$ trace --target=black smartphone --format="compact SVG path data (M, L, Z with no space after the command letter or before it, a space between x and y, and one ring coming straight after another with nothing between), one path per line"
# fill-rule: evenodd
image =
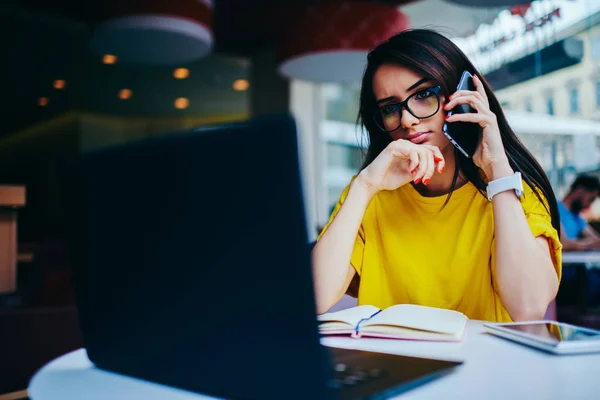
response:
M459 121L457 122L445 122L443 128L443 133L451 142L464 156L468 158L472 157L476 150L480 140L481 134L481 128L479 124ZM462 75L456 90L463 90L476 91L473 81L473 77L468 71L464 71ZM464 113L477 113L469 104L459 104L447 113L448 115Z

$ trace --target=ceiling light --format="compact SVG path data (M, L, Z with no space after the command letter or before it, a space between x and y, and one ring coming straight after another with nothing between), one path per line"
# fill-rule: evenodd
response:
M188 107L189 105L189 100L188 98L180 97L182 98L177 98L174 103L175 108L180 109L184 109Z
M48 97L40 97L38 100L38 105L42 107L44 107L48 105L49 101Z
M234 90L239 91L244 91L248 89L249 88L249 84L248 80L244 79L238 79L234 81L232 86Z
M66 84L65 80L58 79L60 80L54 80L53 87L56 89L64 89L66 85Z
M132 97L132 91L129 89L121 89L119 92L119 98L123 100L126 100Z
M107 54L103 56L103 63L106 64L114 64L117 62L117 58L115 55Z
M184 79L188 77L190 72L189 69L185 68L179 68L175 69L173 74L174 78L179 79Z

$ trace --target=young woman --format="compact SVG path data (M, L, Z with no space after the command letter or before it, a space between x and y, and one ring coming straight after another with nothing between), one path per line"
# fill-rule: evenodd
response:
M325 312L349 290L357 287L358 302L384 308L401 302L462 311L470 318L491 321L516 321L542 318L557 292L561 274L560 224L555 196L544 171L511 130L492 90L460 49L444 36L429 30L409 30L394 36L370 52L361 90L359 119L368 133L369 145L364 166L344 190L313 251L313 264L318 313ZM474 138L478 143L475 154L468 158L459 153L442 132L444 122L453 123L459 121L479 124L481 134ZM454 91L464 69L474 75L475 91ZM447 116L447 111L461 104L471 106L477 112Z

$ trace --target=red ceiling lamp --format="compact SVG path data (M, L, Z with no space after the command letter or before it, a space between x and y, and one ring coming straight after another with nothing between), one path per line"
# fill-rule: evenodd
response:
M360 80L364 71L368 51L394 34L409 28L409 21L407 16L399 11L396 6L363 1L334 1L305 7L298 15L294 15L294 21L287 31L278 49L279 72L287 78L316 82L348 82Z
M194 61L208 55L212 49L214 40L212 31L213 9L212 0L132 0L128 1L110 0L104 3L99 23L95 26L90 44L92 50L100 54L110 54L118 58L119 62L160 65L176 65Z
M531 8L531 4L530 3L526 3L524 4L520 4L512 6L510 9L511 14L520 16L522 18L526 15L527 11Z

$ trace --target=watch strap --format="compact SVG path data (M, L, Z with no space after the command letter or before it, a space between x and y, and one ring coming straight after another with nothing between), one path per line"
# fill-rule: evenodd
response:
M516 195L519 197L523 195L524 192L523 187L521 173L516 171L514 174L510 176L497 179L489 182L487 188L487 192L488 200L491 201L496 194L506 191L510 190L514 190Z

